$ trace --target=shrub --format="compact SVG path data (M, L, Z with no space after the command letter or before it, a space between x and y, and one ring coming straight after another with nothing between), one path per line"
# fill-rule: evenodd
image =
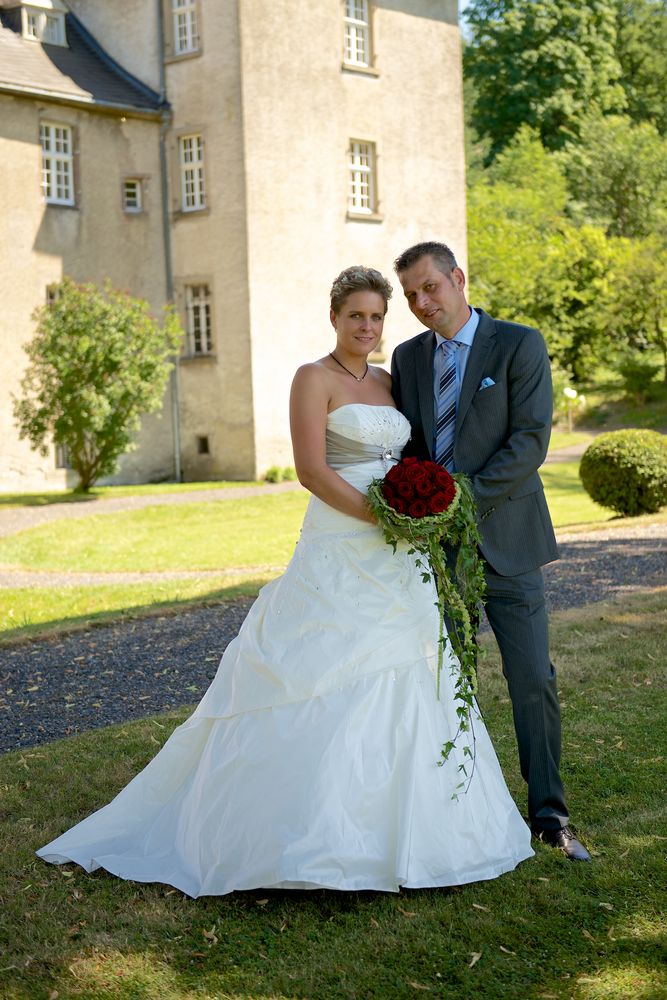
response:
M617 369L623 380L626 395L641 403L645 401L650 392L651 384L660 369L659 364L653 364L646 360L630 358L619 364Z
M279 467L274 465L267 470L264 476L264 480L269 483L280 483L283 479L283 470Z
M625 515L634 516L644 513L656 513L667 501L667 436L652 430L627 429L602 434L589 446L582 457L579 472L584 488L595 502Z
M297 477L295 469L292 467L285 467L282 471L282 476L285 481L295 481Z
M160 409L182 331L174 310L167 307L162 326L151 314L148 303L113 289L107 281L103 289L91 284L78 284L68 277L53 287L55 300L35 311L36 333L25 349L30 361L20 384L24 395L13 403L20 436L46 456L53 443L66 449L70 464L80 477L77 489L87 493L96 481L115 472L119 456L137 446L135 435L143 415Z

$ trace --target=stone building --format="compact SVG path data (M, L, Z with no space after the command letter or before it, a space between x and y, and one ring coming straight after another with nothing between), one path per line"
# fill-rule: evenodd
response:
M446 238L465 263L465 204L461 62L456 0L322 0L301 6L285 0L71 0L0 1L0 171L0 216L6 229L0 266L5 303L0 329L6 374L0 394L1 489L37 487L65 481L65 473L30 451L13 428L9 395L17 386L23 361L21 346L32 335L31 311L44 300L47 286L66 272L79 280L110 280L158 307L173 295L187 334L162 414L144 420L137 450L124 457L115 482L171 478L180 471L184 479L255 478L272 465L292 465L287 414L288 389L296 366L330 351L334 339L328 318L328 291L333 277L349 263L367 263L390 274L392 261L405 246L424 238ZM63 127L71 145L71 194L67 203L48 193L49 169L61 169L49 143L62 142ZM384 354L419 329L397 293L385 326ZM61 17L61 37L46 23Z

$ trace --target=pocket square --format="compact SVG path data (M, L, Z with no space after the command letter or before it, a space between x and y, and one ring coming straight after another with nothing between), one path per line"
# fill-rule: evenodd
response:
M494 380L489 377L485 377L481 381L477 391L480 391L491 387L495 385Z

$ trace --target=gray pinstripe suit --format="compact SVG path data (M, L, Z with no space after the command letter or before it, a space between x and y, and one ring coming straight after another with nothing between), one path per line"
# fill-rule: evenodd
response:
M540 566L558 557L555 537L538 470L546 455L551 428L552 400L550 368L545 344L538 330L494 319L479 309L480 318L458 399L454 456L455 469L470 475L477 502L487 582L486 612L500 649L512 703L522 773L528 784L529 817L534 827L555 830L569 821L559 772L560 750L560 716L555 671L548 652L548 625ZM412 424L412 437L404 453L432 459L434 418L433 360L435 335L427 330L397 347L392 358L393 394L398 408ZM493 379L494 385L479 389L483 378Z

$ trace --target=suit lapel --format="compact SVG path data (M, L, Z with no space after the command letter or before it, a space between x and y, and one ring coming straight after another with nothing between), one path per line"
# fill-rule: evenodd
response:
M422 341L418 344L415 354L417 384L420 412L425 441L429 453L433 458L434 409L433 366L434 344L435 334L431 331L426 331L423 335Z
M492 318L482 310L478 310L480 318L467 364L458 403L456 426L456 434L458 435L473 397L483 377L489 350L496 335L495 324Z

